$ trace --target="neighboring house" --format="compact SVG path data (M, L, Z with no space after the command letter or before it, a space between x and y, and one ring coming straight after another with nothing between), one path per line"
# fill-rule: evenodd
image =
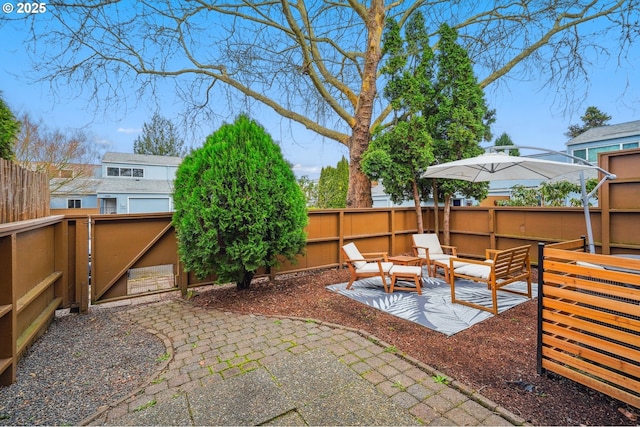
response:
M598 160L598 153L634 148L638 148L640 143L640 120L629 122L614 125L604 126L590 129L567 142L567 153L586 160L595 164Z
M96 178L86 179L76 183L76 191L63 188L51 194L51 208L98 208L100 213L110 214L119 213L143 213L173 211L172 195L173 191L173 183L177 169L183 159L176 157L107 152L104 156L101 164L97 169Z
M640 120L613 125L603 126L590 129L567 142L565 153L578 158L584 159L597 166L599 153L636 148L640 147ZM521 184L527 186L537 186L541 181L496 181L491 183L489 194L495 199L510 195L510 187L516 184ZM542 153L529 156L549 160L563 162L577 162L569 157L550 153ZM577 183L581 182L579 174L572 174L559 177L554 180L566 180ZM587 171L584 179L597 178L597 171ZM568 197L578 198L579 194Z

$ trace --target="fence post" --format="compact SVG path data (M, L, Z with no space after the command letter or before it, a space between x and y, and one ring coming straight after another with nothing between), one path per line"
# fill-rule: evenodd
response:
M543 320L542 316L543 310L543 299L544 277L544 248L545 244L539 241L538 246L538 282L537 291L538 295L537 324L537 373L541 376L544 372L542 365L542 332Z

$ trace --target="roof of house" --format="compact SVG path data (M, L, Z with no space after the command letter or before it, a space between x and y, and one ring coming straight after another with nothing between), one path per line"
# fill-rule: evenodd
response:
M158 165L179 166L183 159L180 157L167 156L151 155L128 153L108 152L103 155L102 163L122 163L139 164Z
M601 141L640 135L640 120L629 122L613 125L603 126L595 128L592 128L572 139L567 142L566 146L591 142Z
M51 192L51 197L56 197L70 195L95 195L97 189L102 179L78 177L73 179L59 178L52 178L50 181L50 187L56 189Z
M138 179L106 178L101 180L97 189L97 193L151 193L164 193L168 194L173 192L172 182L165 180Z

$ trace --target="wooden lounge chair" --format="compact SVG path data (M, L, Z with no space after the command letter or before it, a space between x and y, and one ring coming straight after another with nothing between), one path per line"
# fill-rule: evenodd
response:
M346 289L350 288L354 281L360 278L375 277L381 277L385 293L388 292L386 278L394 264L387 261L387 252L361 253L353 242L343 246L342 249L347 265L351 273L351 277Z
M412 236L413 240L413 251L415 256L422 259L432 277L436 277L437 272L435 262L438 261L445 264L448 264L449 259L457 256L457 247L455 246L441 245L437 234L427 233L423 234L415 234ZM442 273L447 279L446 270Z
M529 259L530 244L505 250L495 250L487 249L486 254L486 260L482 261L470 259L450 258L449 274L451 290L452 302L466 305L490 312L494 315L498 315L497 294L498 289L531 298L532 294L530 257ZM492 308L487 307L467 301L457 299L455 292L455 278L461 278L479 282L486 283L492 294ZM527 292L520 292L502 287L517 281L527 281Z

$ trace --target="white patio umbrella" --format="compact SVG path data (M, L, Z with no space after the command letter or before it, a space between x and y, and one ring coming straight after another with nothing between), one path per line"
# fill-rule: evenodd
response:
M426 171L422 176L426 178L443 178L458 179L475 182L502 180L514 180L535 179L548 180L568 173L590 169L597 169L596 166L552 161L528 157L512 156L502 153L492 152L473 157L427 167Z
M476 182L503 180L518 180L533 179L548 180L574 172L581 172L582 201L584 209L590 252L595 253L588 203L589 198L593 195L606 179L615 179L614 175L596 166L589 164L567 163L528 157L512 156L499 152L490 152L472 158L468 158L428 167L422 178L442 178L457 179ZM585 185L584 174L585 170L599 170L606 175L591 193L587 194ZM534 147L512 146L503 146L499 149L512 148L530 148L539 149ZM583 161L565 153L543 150L562 155Z

